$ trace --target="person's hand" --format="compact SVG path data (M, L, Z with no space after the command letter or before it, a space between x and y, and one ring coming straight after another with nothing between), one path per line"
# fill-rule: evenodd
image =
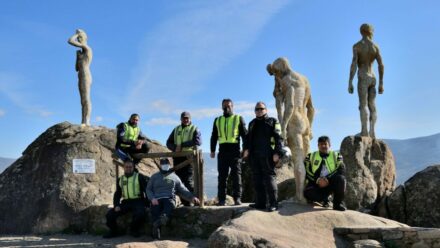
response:
M152 199L151 201L152 205L159 205L159 203L157 199Z
M382 83L381 85L380 83L379 88L378 90L379 94L383 94L384 90Z
M200 205L200 201L197 197L193 197L192 200L193 203L198 205L199 203Z
M328 186L329 184L329 182L327 178L325 177L321 177L317 180L319 181L317 182L320 188L324 188Z
M273 161L275 164L278 163L279 159L279 155L278 154L274 154L273 157Z
M182 150L181 145L177 145L175 151L176 152L180 152Z
M350 83L348 89L349 94L352 94L354 90L353 86L354 85Z
M143 142L143 140L138 140L136 143L136 149L138 149L138 150L142 148Z
M211 152L210 154L210 158L215 158L215 152Z
M119 212L121 210L119 206L116 206L114 209L115 212Z
M249 156L249 152L248 149L247 149L243 151L243 159L245 159Z

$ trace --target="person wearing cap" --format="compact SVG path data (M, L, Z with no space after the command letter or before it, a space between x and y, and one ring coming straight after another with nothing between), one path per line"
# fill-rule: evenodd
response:
M346 186L346 179L344 175L345 171L345 167L342 156L340 153L330 150L330 138L327 136L322 136L318 138L318 151L316 151L307 155L304 162L306 171L306 186L304 190L304 196L308 201L315 202L322 202L323 206L328 207L328 198L330 194L333 194L333 210L345 211L346 209L343 204Z
M266 209L271 212L278 209L277 197L278 191L276 181L275 167L283 153L282 148L283 140L281 136L281 128L278 119L267 116L267 109L265 103L261 102L258 102L255 107L256 118L249 123L249 131L246 138L245 147L243 158L249 158L250 166L253 175L253 179L255 199L255 203L249 205L250 207L261 210ZM267 208L267 199L266 194L268 197L269 205Z
M167 140L166 144L169 149L174 152L188 151L192 151L197 150L197 146L200 146L202 143L201 132L196 126L192 124L191 120L191 116L189 112L185 111L181 113L181 124L174 128ZM188 165L182 168L181 168L175 172L179 177L185 186L190 192L194 192L193 181L193 169L192 165ZM188 158L185 157L176 157L172 159L175 166L183 162ZM183 200L182 202L185 206L189 206L190 202Z
M172 212L176 206L176 194L182 199L184 199L195 204L199 204L199 199L192 194L185 186L177 175L171 170L171 166L169 160L165 158L160 160L160 171L152 175L147 185L146 194L151 201L151 205L150 209L152 218L152 236L156 239L160 239L161 228L167 225Z
M146 182L146 178L141 174L134 171L134 164L130 160L124 161L124 175L119 178L113 198L113 208L110 209L106 215L106 224L110 230L109 234L104 235L104 238L112 238L120 235L117 224L117 218L127 213L132 212L132 220L130 230L131 234L135 237L140 237L140 230L146 217L146 196L145 192Z
M219 151L217 159L218 165L218 206L225 206L227 181L229 174L229 170L232 178L234 205L241 205L242 184L241 183L241 164L238 162L241 156L240 151L240 136L243 141L243 147L246 140L245 138L247 134L246 125L244 119L239 115L233 114L233 103L231 99L223 99L222 102L223 115L218 117L214 121L210 143L211 152L210 157L215 159L215 153L217 140L219 144Z
M115 146L116 152L119 158L125 161L132 159L135 165L136 166L141 160L133 158L133 155L139 153L146 153L150 150L146 143L147 138L141 131L138 125L140 118L138 114L132 114L127 122L123 122L117 125L117 141Z

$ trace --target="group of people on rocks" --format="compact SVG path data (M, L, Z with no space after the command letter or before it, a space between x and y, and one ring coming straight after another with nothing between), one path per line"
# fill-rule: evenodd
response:
M267 109L265 103L257 102L255 106L255 117L249 124L247 129L243 117L233 113L233 103L231 99L223 99L222 104L223 114L214 120L210 142L210 157L215 159L217 142L220 150L217 155L218 183L218 206L226 206L226 190L228 176L232 178L232 195L235 205L241 205L242 189L241 170L242 160L248 160L252 172L254 191L254 202L248 205L252 208L272 212L278 210L278 191L276 181L276 169L279 165L282 157L286 156L280 125L277 119L267 115ZM132 211L131 234L136 237L141 235L140 231L147 214L147 207L150 208L152 223L152 237L160 240L162 228L169 222L172 212L176 207L176 194L180 198L183 205L199 204L200 200L193 195L193 169L191 165L175 170L171 170L171 161L167 158L160 159L160 171L152 175L149 180L137 171L136 165L141 161L134 154L150 152L147 142L138 125L140 118L138 114L132 114L128 122L119 124L117 128L116 154L124 161L124 174L119 178L113 200L113 206L106 215L107 222L110 232L103 237L110 238L120 235L116 221L119 216ZM333 194L333 210L345 211L343 203L346 182L344 175L344 166L342 156L337 152L330 150L330 138L322 135L318 140L318 151L308 154L304 162L306 173L306 185L304 191L304 196L310 203L315 202L319 203L325 207L329 207L329 196ZM202 144L201 132L191 121L191 114L185 111L181 115L181 124L174 128L167 140L166 145L172 152L192 151ZM174 166L186 160L186 157L176 157L172 159Z

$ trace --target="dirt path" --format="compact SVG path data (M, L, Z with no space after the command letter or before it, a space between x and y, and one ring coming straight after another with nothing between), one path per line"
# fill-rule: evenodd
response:
M124 236L111 239L104 239L99 236L85 235L61 235L39 236L28 235L30 236L0 236L0 247L25 247L27 248L52 247L60 248L65 247L80 248L91 247L115 247L116 245L133 242L140 242L152 245L156 244L150 237L144 236L138 238L134 238L130 236ZM207 247L207 240L198 239L186 240L176 240L173 241L183 241L188 243L190 247ZM162 245L157 244L158 247L162 247Z

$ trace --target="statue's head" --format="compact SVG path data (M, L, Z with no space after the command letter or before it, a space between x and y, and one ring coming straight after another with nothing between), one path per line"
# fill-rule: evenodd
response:
M77 28L76 33L78 36L78 42L83 43L87 43L87 35L82 29L78 29Z
M373 36L374 29L372 25L365 23L363 24L362 24L360 28L360 32L363 37L367 37L371 39Z
M269 74L273 75L273 74L277 75L278 74L282 75L288 72L292 71L291 67L288 60L284 57L279 57L281 58L277 58L272 64L267 66L267 71L268 69Z

